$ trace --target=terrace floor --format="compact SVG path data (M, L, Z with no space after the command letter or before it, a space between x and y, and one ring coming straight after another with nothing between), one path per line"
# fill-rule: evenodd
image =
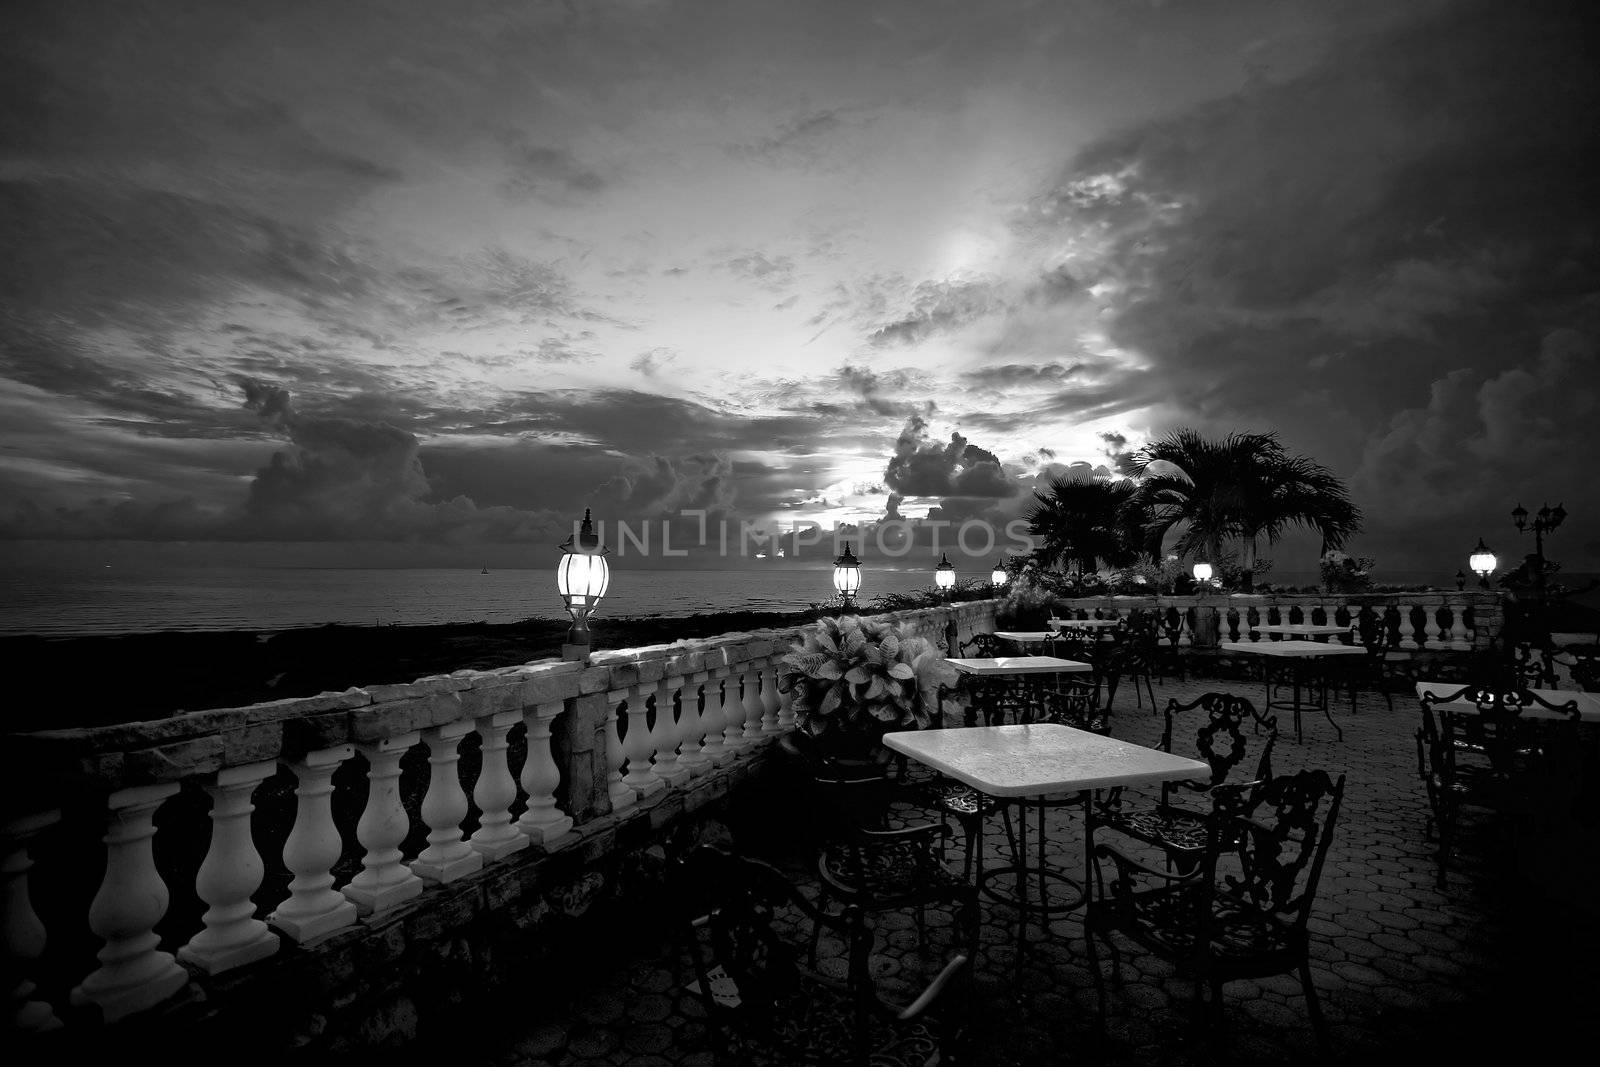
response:
M1386 1062L1415 1055L1477 1062L1514 1049L1527 1053L1582 1025L1599 1003L1600 899L1594 894L1597 828L1559 823L1544 837L1516 842L1482 818L1468 830L1446 892L1436 890L1432 848L1422 835L1427 805L1415 769L1416 700L1396 692L1391 712L1380 695L1364 694L1353 716L1347 698L1335 706L1345 739L1339 743L1321 716L1305 718L1305 742L1297 744L1287 721L1273 760L1279 774L1313 766L1348 775L1345 800L1313 918L1313 974L1332 1030L1335 1062ZM1187 1011L1192 983L1124 940L1124 986L1109 985L1107 1040L1095 1035L1095 986L1077 913L1059 918L1047 940L1035 934L1019 965L1014 948L1015 911L986 902L975 982L976 1063L999 1065L1078 1063L1304 1062L1318 1055L1296 976L1228 985L1225 1042L1220 1053L1195 1042ZM483 1062L546 1067L711 1063L700 1005L684 988L689 973L665 937L627 937L604 962L570 981L565 995L542 1001L513 998L513 1009L483 1012L502 1023L478 1034ZM929 916L931 950L920 950L908 915L879 915L874 972L886 994L907 995L938 970L943 916ZM1117 697L1113 734L1140 744L1155 744L1161 719L1125 690ZM1051 845L1058 863L1079 870L1084 857L1080 811L1060 808L1052 814ZM1217 689L1261 699L1259 683L1213 679L1156 685L1157 706ZM752 839L739 843L805 878L808 859L779 840ZM987 837L988 856L998 866L1006 841L995 820ZM824 942L822 967L842 967L841 947Z

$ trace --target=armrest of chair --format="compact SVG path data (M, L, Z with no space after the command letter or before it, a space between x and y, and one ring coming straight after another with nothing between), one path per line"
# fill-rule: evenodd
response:
M859 828L853 830L851 836L862 843L890 844L909 841L913 842L925 838L931 840L950 837L954 833L949 826L939 823L920 823L898 829L882 830Z
M957 955L950 960L941 971L917 997L897 1014L900 1021L911 1021L917 1018L935 1003L957 976L969 964L967 955Z
M1116 864L1119 878L1125 878L1134 873L1154 876L1173 883L1187 881L1194 877L1194 873L1175 874L1152 867L1127 855L1109 843L1101 843L1095 846L1094 855L1096 860L1103 856L1109 856Z

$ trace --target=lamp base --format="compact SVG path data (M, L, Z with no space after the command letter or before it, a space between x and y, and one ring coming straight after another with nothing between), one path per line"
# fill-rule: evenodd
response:
M563 643L561 651L561 657L563 661L587 661L592 651L592 646L587 643L579 644Z

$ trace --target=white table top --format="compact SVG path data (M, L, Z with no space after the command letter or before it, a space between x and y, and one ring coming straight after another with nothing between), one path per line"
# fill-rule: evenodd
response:
M1232 652L1246 652L1272 656L1293 657L1339 655L1365 655L1367 650L1362 646L1315 642L1307 640L1285 640L1256 642L1238 641L1220 641L1221 649Z
M1253 626L1249 629L1259 632L1312 636L1344 634L1349 632L1350 627L1330 624L1303 624L1282 624Z
M991 796L1025 796L1210 777L1209 764L1058 724L1031 724L894 732L883 735L883 742L889 747Z
M985 676L1042 673L1052 673L1093 671L1092 664L1046 656L1022 656L1018 657L975 658L951 658L946 661L962 673Z
M1058 630L1063 627L1075 627L1091 629L1098 628L1108 628L1118 626L1121 620L1109 619L1062 619L1052 618L1048 620L1050 626Z
M1600 723L1600 693L1564 690L1530 689L1531 692L1552 704L1561 705L1570 700L1575 700L1578 706L1580 722ZM1436 697L1444 697L1459 692L1467 686L1464 682L1417 682L1415 688L1419 699L1430 692ZM1567 720L1566 715L1535 705L1520 712L1522 718L1545 720ZM1463 699L1447 702L1450 709L1469 714L1477 714L1476 703ZM1447 706L1442 700L1438 706Z
M1055 631L1023 631L1019 632L1005 631L996 631L995 636L1002 639L1023 642L1038 642L1047 640L1055 636Z

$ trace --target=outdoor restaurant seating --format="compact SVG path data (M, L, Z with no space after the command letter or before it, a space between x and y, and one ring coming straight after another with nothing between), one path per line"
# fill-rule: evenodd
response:
M1393 712L1393 700L1389 690L1397 672L1403 674L1406 669L1400 662L1392 659L1389 654L1394 645L1394 633L1376 616L1367 613L1353 621L1349 631L1350 643L1364 646L1367 655L1344 657L1324 661L1323 666L1329 675L1327 682L1330 689L1348 688L1351 704L1351 713L1356 714L1358 695L1365 690L1382 695L1389 710ZM1403 677L1397 680L1410 680Z
M1031 687L1025 679L1017 677L978 678L963 676L958 684L965 686L970 706L979 709L985 721L991 724L1003 721L1008 711L1014 716L1024 714L1031 701ZM976 633L958 646L961 657L984 658L998 658L1010 654L1004 641L993 633Z
M1202 799L1224 783L1233 769L1245 761L1249 743L1242 727L1248 720L1253 728L1265 728L1266 736L1254 769L1255 781L1272 778L1271 755L1278 736L1276 717L1259 714L1247 698L1221 692L1209 692L1186 704L1171 698L1164 712L1164 728L1157 746L1160 751L1173 753L1176 734L1194 724L1191 719L1202 717L1194 734L1193 752L1212 768L1210 780L1169 782L1162 785L1160 800L1150 809L1124 809L1121 790L1110 790L1095 814L1100 827L1161 848L1170 867L1181 873L1192 871L1199 865L1206 844L1209 810L1177 801L1187 791Z
M1141 680L1144 686L1144 692L1149 695L1153 714L1157 707L1151 681L1161 656L1160 635L1153 623L1135 623L1129 627L1108 657L1108 676L1106 705L1108 710L1114 701L1117 690L1124 679L1132 684L1137 706L1142 707Z
M958 910L953 951L943 968L909 1005L892 1004L877 993L869 964L874 941L861 908L850 904L835 912L808 900L779 870L765 863L702 844L675 864L671 890L691 959L694 991L700 996L716 1062L729 1065L831 1063L896 1067L957 1061L971 999L965 991L977 929L975 912L968 897L948 898ZM808 922L843 939L847 951L844 979L831 979L803 965L793 932Z
M1100 1017L1105 1018L1106 990L1095 941L1105 941L1119 975L1122 961L1113 935L1120 933L1194 978L1195 1025L1202 1025L1205 988L1210 987L1212 1021L1221 1024L1223 988L1228 981L1298 972L1318 1042L1327 1047L1327 1031L1310 973L1308 922L1342 800L1346 777L1333 781L1324 770L1307 770L1262 781L1222 785L1212 790L1203 851L1198 868L1186 874L1169 873L1140 862L1107 842L1096 843L1093 852L1099 885L1085 916L1091 967L1096 979ZM1102 860L1110 860L1114 877L1105 885Z
M1542 810L1538 796L1548 796L1553 785L1568 777L1569 761L1582 755L1577 732L1580 717L1576 703L1555 704L1531 691L1507 685L1474 683L1463 687L1445 686L1441 692L1425 691L1421 698L1421 722L1416 734L1418 770L1430 808L1424 832L1435 839L1436 885L1443 890L1465 806L1486 809L1508 819L1514 834L1529 820L1556 814ZM1551 714L1536 719L1527 713L1538 709Z
M853 766L825 755L808 733L791 731L779 741L783 749L801 768L809 783L804 800L825 822L816 861L823 905L836 896L869 912L910 909L917 916L920 935L924 905L946 890L966 884L974 861L974 850L983 819L995 806L957 782L949 789L912 783L902 774L892 775L871 766ZM945 865L946 842L951 833L943 817L954 816L964 827L967 842L966 877L957 878ZM934 808L941 816L940 823L924 822L896 827L892 816L895 804L908 802Z

